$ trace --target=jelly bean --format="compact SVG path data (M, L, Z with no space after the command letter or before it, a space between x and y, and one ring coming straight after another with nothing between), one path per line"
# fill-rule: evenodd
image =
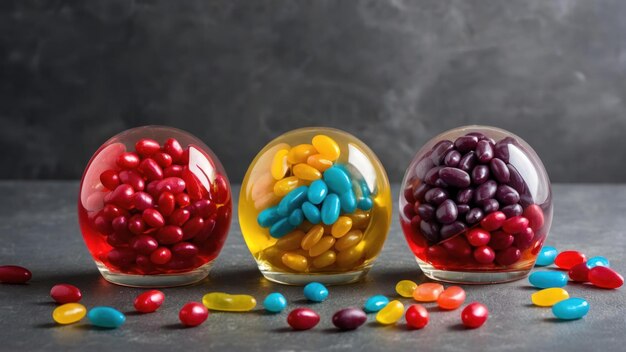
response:
M293 174L300 179L310 181L319 180L322 176L321 172L315 168L309 165L304 163L300 163L293 167Z
M374 204L371 198L367 197L363 197L365 198L360 198L357 204L357 207L362 210L367 211L371 210L372 209Z
M275 195L281 197L286 195L295 189L300 185L300 181L297 177L293 176L289 176L282 179L274 184L273 191Z
M467 136L462 136L456 139L454 143L454 145L459 152L461 153L465 153L473 150L476 148L478 141L478 137L470 135L465 135Z
M211 310L227 311L238 312L249 311L255 308L256 304L256 299L249 295L235 295L219 292L213 292L204 295L202 299L204 306Z
M587 301L581 298L568 298L557 303L552 307L552 311L555 316L560 319L565 320L574 320L579 319L583 317L588 313L589 309L589 305Z
M412 297L414 292L418 285L414 282L409 280L400 280L396 285L395 289L398 294L403 297Z
M303 250L309 250L320 241L324 233L324 228L320 225L316 225L311 228L307 233L303 239L301 245Z
M480 208L472 208L472 209L468 211L465 217L467 223L471 225L475 224L479 222L484 218L485 214ZM457 208L459 209L459 214L461 209L461 205L460 204ZM469 206L465 205L464 206L469 208Z
M494 158L490 161L489 165L491 173L494 177L500 184L507 184L510 178L510 173L504 161L498 158Z
M466 172L468 172L472 170L476 164L477 163L477 159L474 151L470 151L463 156L459 162L459 163L457 167L462 170Z
M159 152L152 155L152 158L163 168L167 168L172 165L173 161L172 157L169 154L161 152ZM165 169L164 171L164 177L165 175Z
M141 172L149 181L154 180L161 180L163 177L163 169L159 166L157 162L150 158L147 158L142 160L138 168Z
M311 282L304 287L303 291L306 298L311 301L316 302L321 302L325 301L328 297L329 293L328 289L322 284L318 282Z
M558 252L555 247L547 246L543 246L537 257L535 264L535 266L547 266L553 264Z
M166 247L159 247L150 254L150 261L155 264L160 265L161 265L168 263L171 259L172 255L171 250Z
M307 201L303 203L301 209L305 218L312 224L319 224L321 221L321 214L319 208Z
M308 201L313 204L321 204L327 195L328 193L328 188L326 184L323 180L314 180L309 187L307 194Z
M530 247L535 236L535 234L533 230L529 227L522 231L522 232L515 235L515 238L514 245L521 250L524 250Z
M288 162L293 165L301 163L305 163L309 157L317 153L317 151L312 144L299 144L292 148L291 149L288 154L287 159Z
M367 319L367 317L364 311L360 309L356 308L346 308L336 312L332 318L332 322L335 326L341 330L352 330L356 329L365 323Z
M187 206L190 205L190 198L188 194L184 193L180 193L175 195L175 201L178 206L182 208Z
M183 231L180 227L171 225L166 225L156 231L155 238L160 244L166 244L164 245L174 244L181 241L183 237Z
M608 259L602 256L595 256L590 258L586 261L586 265L590 268L592 268L596 266L601 266L610 267L610 264Z
M310 257L316 257L324 253L332 248L335 242L336 241L334 237L330 236L323 236L309 251L309 253L308 253Z
M458 215L458 210L453 200L447 199L438 206L435 213L436 218L440 224L449 224L455 221Z
M53 286L50 292L50 296L58 303L62 304L71 303L75 303L80 301L82 297L81 291L75 286L68 284L58 284Z
M351 230L345 235L336 241L335 245L335 249L339 251L344 251L356 245L362 240L363 236L363 232L360 230Z
M132 169L136 168L139 164L140 160L139 156L135 153L131 152L126 152L119 155L116 161L116 163L120 168L125 169Z
M565 273L557 271L538 271L533 273L529 276L529 280L530 284L536 287L541 288L564 287L567 283L567 276Z
M125 184L120 184L115 190L107 194L104 199L105 203L111 203L119 206L125 209L129 209L132 204L132 196L134 192L133 188L129 185Z
M342 216L337 219L337 221L332 225L331 230L331 232L332 236L336 238L340 238L347 234L350 230L352 226L352 219L346 216Z
M446 155L443 162L445 166L455 167L459 164L462 154L456 150L450 150Z
M478 159L478 161L482 163L486 163L490 162L493 157L494 153L493 148L489 141L487 140L480 140L477 145L475 151L476 149L476 155Z
M158 290L150 290L142 293L137 296L134 301L134 306L136 310L142 313L149 313L154 312L161 307L165 299L164 293Z
M137 192L133 194L132 198L133 206L138 210L142 211L152 207L153 203L153 199L152 196L147 193L143 192Z
M178 194L184 191L186 187L185 181L179 177L168 177L159 181L156 186L155 191L159 194L163 192L169 192L173 194Z
M529 220L529 226L535 231L543 227L544 223L544 217L543 212L540 206L536 204L532 204L527 207L524 211L523 215Z
M287 149L278 150L274 156L270 169L271 175L275 180L279 180L283 179L289 168L287 161L287 156L289 152Z
M164 168L163 173L165 178L166 177L179 177L182 175L183 167L180 165L171 165L171 166Z
M307 186L300 186L287 194L280 202L277 208L277 213L283 216L286 216L291 213L295 209L300 207L306 200L307 196L308 188Z
M125 315L121 312L111 307L102 306L98 306L93 308L89 310L87 316L91 323L95 326L103 328L118 328L124 324L126 320Z
M491 233L491 238L488 244L492 249L497 250L501 250L505 249L509 247L513 244L514 240L514 236L510 234L503 231L498 230Z
M67 303L55 308L52 314L53 319L56 323L65 325L75 323L83 319L87 313L87 309L82 304L76 303Z
M565 299L569 298L568 292L561 288L547 288L536 292L531 295L531 300L533 304L538 306L545 307L549 307Z
M184 151L182 147L178 141L176 139L172 138L168 138L165 142L163 146L163 150L172 157L173 161L178 162L179 160L183 155Z
M168 220L171 225L179 226L183 226L191 216L191 214L189 210L185 209L180 209L180 208L173 211Z
M269 231L271 236L275 238L279 238L289 233L295 229L295 226L293 225L289 222L289 218L283 218L275 223L275 224L271 226L270 231Z
M575 265L581 263L586 262L586 256L578 251L573 251L564 251L559 253L554 260L554 264L558 267L562 269L569 270Z
M347 192L346 192L340 196L340 206L342 211L346 213L351 213L355 211L357 207L357 200L355 195L353 191L351 190Z
M304 221L304 217L303 213L301 209L296 209L289 215L288 220L288 222L293 226L298 226Z
M8 265L0 266L0 282L10 284L22 284L28 281L32 278L32 274L29 270L25 268L20 266Z
M505 266L511 265L517 262L521 257L521 253L520 249L514 246L512 246L497 252L496 253L495 261L499 264Z
M331 265L335 263L337 259L337 257L336 252L335 252L331 250L327 250L327 251L317 256L313 259L312 263L315 268L323 268Z
M464 188L469 187L471 183L471 179L470 175L466 172L460 169L453 167L442 167L438 172L439 177L448 185L454 187L460 188Z
M489 232L483 229L479 228L473 228L468 231L466 235L468 241L471 245L475 247L484 246L490 242L491 236Z
M331 138L327 136L323 135L317 135L312 139L312 143L316 150L327 159L333 161L337 160L340 155L340 149L338 144Z
M331 160L325 159L323 155L319 154L315 154L308 157L306 162L310 165L315 168L321 172L323 172L329 168L334 164Z
M281 293L275 292L269 294L264 300L263 304L266 311L273 313L279 313L283 311L287 306L287 300Z
M407 310L405 314L405 319L409 328L414 329L421 329L425 327L429 322L429 314L426 308L419 304L412 304Z
M194 327L202 324L207 319L209 315L209 311L203 304L196 302L189 302L184 305L179 312L179 318L182 324L188 327Z
M496 253L495 252L491 247L487 246L481 246L474 249L473 254L474 259L479 263L484 264L488 264L493 263L496 257Z
M120 180L117 172L118 171L110 169L112 170L107 170L101 173L100 176L100 180L103 186L112 191L113 190L120 184Z
M624 278L618 273L612 269L608 267L602 266L596 266L591 268L588 275L589 281L594 285L601 288L609 289L613 289L621 287L624 283Z
M386 325L394 324L403 316L404 312L404 306L401 302L397 300L392 300L394 301L389 302L386 306L379 311L376 316L376 320L381 324Z
M523 231L528 227L529 223L528 219L521 216L517 216L506 220L502 225L502 229L506 232L512 234L517 234Z
M306 257L295 253L288 253L283 254L281 258L282 263L286 266L290 268L295 271L304 272L308 267L308 261Z
M155 228L159 228L165 225L165 221L162 215L158 210L151 208L149 209L145 209L142 214L142 220L148 225Z
M432 204L437 206L441 204L444 201L449 198L449 196L448 192L442 189L437 187L438 188L433 188L429 190L426 192L424 197L426 201Z
M513 188L507 185L500 185L497 189L496 194L496 198L501 204L506 205L512 205L517 204L520 200L520 196L518 192Z
M330 190L338 194L342 194L351 190L351 181L349 175L341 168L336 165L325 171L323 175L323 179Z
M112 250L107 254L107 259L115 266L122 267L126 267L132 264L135 260L136 256L133 250L128 248L116 248Z
M306 330L310 329L314 327L319 323L320 319L319 315L313 310L308 308L296 308L290 312L287 318L287 323L295 330Z
M486 306L478 302L473 302L464 308L461 314L461 317L463 325L468 328L477 328L481 326L485 323L488 318L488 310Z
M413 298L418 301L425 302L432 302L437 301L438 297L444 290L443 285L436 283L425 283L418 285L413 294Z
M487 231L493 231L499 229L507 219L505 214L501 212L493 212L485 217L481 222L481 227Z
M450 238L465 231L466 231L467 227L465 224L460 221L454 221L454 222L442 226L440 232L442 239L445 239Z
M263 209L265 210L261 211L257 217L257 221L260 226L265 227L270 227L274 224L279 220L283 218L283 216L278 213L278 207L270 207L272 208Z
M191 243L187 242L179 242L171 247L171 252L176 256L180 258L191 258L197 255L199 251L198 247L195 245Z
M430 157L432 161L435 165L440 165L445 157L445 156L454 146L452 142L448 140L442 140L433 146L432 151Z
M142 138L135 143L135 149L140 155L144 156L148 156L160 151L160 146L158 142L152 139L146 138Z
M388 298L382 295L375 295L368 298L364 305L364 311L368 313L372 313L377 312L384 308L389 302Z
M201 217L197 216L190 219L184 224L182 228L184 236L183 235L183 240L188 240L196 236L205 226L205 220Z
M322 206L321 211L321 219L323 223L327 225L331 225L336 222L340 214L340 201L339 197L335 194L329 194L325 199Z
M457 286L450 286L441 293L437 299L438 306L442 309L451 310L456 309L461 306L464 302L466 297L466 293L461 287Z
M568 271L568 275L571 280L577 282L588 282L589 280L588 276L590 269L587 265L588 264L584 262L575 265Z
M513 205L508 205L502 208L501 211L505 214L507 218L509 218L522 215L523 213L523 209L520 204L511 204Z

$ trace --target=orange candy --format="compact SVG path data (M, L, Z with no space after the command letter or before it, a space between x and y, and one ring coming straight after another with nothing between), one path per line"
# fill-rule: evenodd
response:
M435 283L423 283L416 288L413 294L413 298L417 301L424 302L432 302L436 301L440 295L444 290L443 285Z
M451 310L459 308L464 302L466 297L466 293L461 287L457 286L450 286L441 293L437 299L438 306L442 309Z

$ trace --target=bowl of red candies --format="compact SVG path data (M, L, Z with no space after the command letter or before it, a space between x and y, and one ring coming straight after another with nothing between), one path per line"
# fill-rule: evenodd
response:
M223 167L213 152L201 141L185 131L163 126L145 126L127 130L112 137L95 152L85 169L81 182L78 203L79 224L86 245L104 278L110 282L126 286L159 287L186 285L202 280L208 275L213 260L217 257L223 246L231 223L232 201L230 185Z
M401 211L400 220L407 242L424 274L432 279L460 283L494 283L511 281L525 277L531 269L550 229L553 211L550 181L541 160L532 148L521 138L503 129L484 126L465 126L446 131L429 141L416 155L405 173L399 201Z

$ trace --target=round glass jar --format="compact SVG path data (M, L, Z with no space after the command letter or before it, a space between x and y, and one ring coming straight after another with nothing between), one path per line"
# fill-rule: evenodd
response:
M164 287L190 284L204 279L208 274L213 260L217 257L226 239L232 217L232 201L230 185L224 169L215 154L201 141L185 131L163 126L145 126L127 130L112 137L95 152L85 169L81 182L78 203L79 223L86 245L104 278L113 283L127 286L148 287Z
M531 269L550 229L553 212L550 181L541 160L530 146L518 136L499 128L484 126L464 126L447 131L432 139L421 148L410 164L403 179L399 203L401 225L407 241L425 275L433 279L458 283L496 283L510 281L525 277Z
M373 152L362 142L353 136L341 130L326 128L302 128L285 133L267 144L257 155L249 167L242 185L239 204L239 220L244 238L262 273L268 279L278 283L299 285L314 281L330 284L339 284L355 282L365 276L382 248L390 226L392 206L389 182L384 168Z

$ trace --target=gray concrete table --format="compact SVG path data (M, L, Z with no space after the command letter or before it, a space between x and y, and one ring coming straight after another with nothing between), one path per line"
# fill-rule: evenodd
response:
M76 204L78 186L76 182L22 182L2 181L0 185L0 264L18 264L32 269L33 278L28 285L0 285L0 350L91 350L145 351L226 350L388 350L451 351L460 350L603 351L624 350L626 334L624 289L608 291L571 283L567 288L571 295L587 298L591 306L589 315L580 321L562 322L553 319L550 309L534 307L529 303L533 290L525 280L500 285L466 286L468 301L481 301L490 308L490 317L486 325L477 330L465 330L460 323L460 310L442 313L432 304L427 304L432 320L425 329L417 331L408 330L403 322L387 327L377 325L372 315L361 329L350 332L338 332L331 323L332 312L347 306L361 306L367 296L380 293L395 298L394 285L400 279L425 280L404 241L396 215L385 247L369 276L363 283L330 288L330 300L317 304L306 303L301 288L277 285L262 278L241 236L236 213L228 240L208 280L193 286L165 289L166 302L158 312L141 316L133 312L133 299L142 290L112 285L101 278L83 243L77 223ZM555 185L555 216L548 243L560 249L579 249L590 255L606 255L617 270L626 273L624 254L626 235L626 185ZM220 291L253 294L259 302L271 291L280 291L288 297L289 307L310 306L320 313L322 320L315 330L292 332L286 324L287 311L277 315L266 314L260 306L250 313L213 313L201 327L184 329L178 322L178 309L189 300L199 301L205 292ZM116 307L127 314L127 323L118 330L102 330L91 327L86 320L72 326L56 326L50 317L54 306L48 294L52 285L63 282L74 284L82 289L85 306L108 305Z

